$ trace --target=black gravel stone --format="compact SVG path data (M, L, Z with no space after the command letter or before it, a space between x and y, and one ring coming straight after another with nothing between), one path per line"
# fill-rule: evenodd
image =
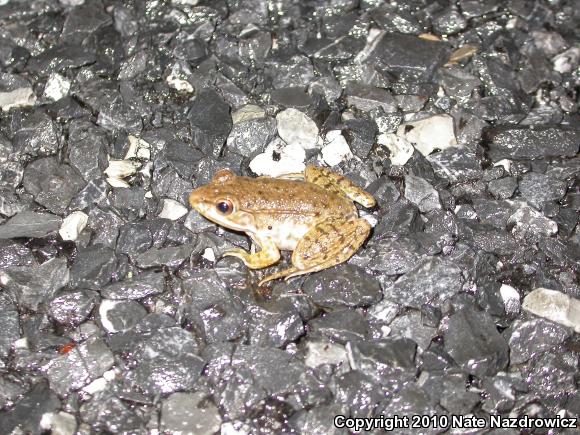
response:
M479 178L481 175L481 167L476 157L475 153L467 149L461 148L456 148L452 147L430 155L426 158L432 163L435 173L440 177L448 180L451 182L463 182Z
M71 163L77 169L84 179L88 181L100 177L103 171L106 167L106 150L109 143L105 132L97 128L91 123L81 121L72 123L69 129L68 144L68 156Z
M388 113L392 113L397 111L397 104L391 93L387 90L370 85L366 85L357 83L351 83L346 90L347 101L349 105L363 112L368 112L379 108Z
M59 164L57 160L49 157L50 158L39 159L29 164L25 169L22 183L27 192L33 195L36 202L40 204L55 214L63 214L74 196L85 186L85 182L75 169L68 165L64 164Z
M231 357L231 367L238 372L247 370L251 373L261 373L263 376L256 377L252 383L268 395L290 394L294 393L300 395L300 388L311 387L318 382L302 362L288 354L287 352L277 349L246 345L238 345ZM284 367L284 376L279 376L280 367Z
M34 268L26 267L17 267L9 268L2 272L3 284L6 290L17 303L21 309L37 311L39 307L50 300L58 290L66 286L69 282L70 275L66 259L62 258L53 258Z
M179 392L173 394L163 401L160 425L163 430L177 432L185 431L194 428L197 433L213 433L220 430L222 420L219 414L218 409L204 394L199 392L193 393L185 393Z
M61 408L61 402L57 396L49 387L47 381L41 381L35 385L23 395L21 399L17 401L13 408L8 411L2 411L0 429L5 433L11 433L15 431L22 431L39 435L42 431L40 425L43 416L47 413L56 412Z
M525 200L532 206L540 210L547 201L556 201L562 199L566 193L566 183L548 175L531 172L524 175L519 183L519 190Z
M463 373L452 373L452 374L435 377L432 377L426 381L434 387L432 397L436 399L440 397L440 405L450 413L457 415L462 415L469 414L473 409L481 400L480 395L474 391L468 391L466 387L468 383L467 375Z
M333 386L333 392L338 402L343 404L348 407L350 411L350 415L357 417L369 417L373 415L377 407L384 397L380 388L372 379L361 371L357 370L353 370L336 377L336 383Z
M257 306L252 306L248 308L250 319L248 332L251 345L271 346L281 348L304 334L305 331L302 319L298 310L288 301L283 301L272 306L261 307Z
M530 159L542 157L575 156L580 146L580 130L553 126L525 127L502 126L486 129L484 137L487 142L488 155L494 162L503 159Z
M526 381L532 391L545 396L547 403L553 406L558 407L562 400L566 398L569 394L569 389L566 387L576 374L577 372L574 354L565 351L560 347L551 352L544 352L530 362L528 369L524 372L526 376Z
M117 270L117 259L114 253L111 249L101 245L94 245L79 250L75 261L70 270L70 284L77 287L83 287L91 289L97 289L109 283L112 279L114 274Z
M417 206L420 211L425 213L442 207L439 198L439 194L429 182L423 178L411 175L407 175L405 178L405 197L412 203Z
M123 332L131 329L141 321L148 313L142 305L135 301L112 301L107 299L103 299L100 304L99 309L99 319L104 328L111 333Z
M163 273L155 272L151 271L140 274L132 279L120 281L106 286L100 290L101 295L105 298L114 300L133 299L137 300L145 297L162 293L165 285L165 277Z
M354 119L348 120L344 123L346 128L343 132L343 134L350 146L350 147L354 154L361 158L367 157L375 143L375 137L378 132L378 129L375 120L364 118L356 118Z
M490 413L505 413L511 411L515 405L514 394L514 379L507 376L499 376L499 375L493 378L486 378L482 383L486 393L486 398L483 402L482 409Z
M47 363L43 368L49 380L51 388L59 394L63 396L72 391L78 390L99 377L114 364L114 359L113 355L103 340L99 338L91 338L86 341L74 347L67 353L58 356Z
M426 40L413 35L409 35L400 33L385 33L378 36L379 40L374 45L373 50L370 52L368 60L378 67L391 72L399 74L405 74L427 79L432 76L435 72L446 60L449 53L448 48L445 43Z
M514 177L506 177L489 181L487 188L490 193L497 199L508 199L512 197L518 185L517 179Z
M416 240L407 237L403 237L398 239L390 238L385 238L375 243L369 245L369 262L365 265L375 271L380 271L385 274L390 275L400 275L411 271L424 254Z
M535 318L526 320L516 320L503 334L507 340L510 347L510 364L521 364L559 345L571 335L571 330L557 324L541 318Z
M234 124L227 139L227 148L232 151L244 156L250 156L262 151L266 146L276 136L276 122L274 118L264 118L245 121Z
M463 280L461 269L452 262L439 257L427 257L417 262L413 268L389 286L384 288L384 297L392 301L403 305L420 309L422 305L431 302L436 301L440 303L450 298L462 289Z
M56 126L51 119L46 113L39 111L34 112L25 119L19 129L14 133L13 144L15 151L35 157L40 156L45 156L53 154L58 150L60 145L59 138L59 132Z
M415 343L421 352L428 348L432 339L437 335L437 331L435 327L429 326L422 323L422 313L418 311L414 310L398 316L388 325L391 329L391 335L396 336L405 337L410 339Z
M0 239L6 239L24 237L43 237L55 232L60 228L62 221L61 217L46 213L39 213L31 211L22 211L0 226Z
M107 431L112 433L136 431L143 427L143 420L125 401L118 397L110 391L106 390L97 392L92 398L80 406L79 413L83 422L95 430L104 432ZM113 416L108 410L115 409Z
M360 312L349 309L326 312L323 316L314 318L309 323L311 337L323 336L337 342L342 343L355 340L361 340L369 337L370 333L370 329L369 322Z
M479 377L492 375L505 368L509 361L509 345L499 333L491 317L484 312L477 311L471 308L464 308L449 317L448 328L444 336L445 348L457 363L468 373Z
M200 375L205 363L199 355L199 348L191 334L179 327L167 327L150 332L149 336L137 344L129 357L134 368L125 373L127 383L149 395L154 395L160 392L167 393L191 390Z
M214 271L200 271L192 274L189 278L183 282L183 300L179 310L180 317L198 331L208 343L233 340L246 336L247 317L240 302L227 291L224 284ZM293 318L291 324L295 323L299 319ZM275 332L271 332L272 336L275 336ZM288 314L292 316L293 312Z
M194 254L199 252L199 244L185 244L177 247L152 248L136 256L134 260L137 265L142 268L149 268L157 266L165 266L171 269L177 268L180 266Z
M195 144L203 150L206 155L219 156L232 127L232 123L229 106L213 89L203 89L198 94L190 107L188 116L193 132L193 140Z
M328 405L322 405L309 410L302 410L295 413L292 417L289 423L294 429L300 433L316 433L323 432L332 435L346 434L348 432L344 429L340 429L335 427L329 428L327 422L339 415L346 415L348 411L348 407L345 405L332 404Z
M0 358L4 361L8 356L11 350L13 343L20 338L20 322L17 307L7 294L2 294L0 297L0 326L3 331L3 333L0 338Z
M305 294L309 296L314 304L324 308L355 307L365 307L373 304L379 301L382 297L380 285L378 281L359 267L348 265L343 265L331 270L327 270L323 271L319 274L310 276L306 279L302 287Z
M76 290L72 291L68 291L58 295L49 302L49 315L54 319L61 324L69 326L75 326L81 324L91 313L98 299L97 293L90 290Z

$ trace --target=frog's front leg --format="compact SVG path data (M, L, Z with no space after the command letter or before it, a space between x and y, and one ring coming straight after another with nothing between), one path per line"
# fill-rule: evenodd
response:
M283 277L287 279L300 275L314 272L331 267L346 261L357 251L367 238L372 228L366 219L358 218L348 220L330 219L322 222L310 230L298 243L292 255L292 261L293 267L268 276L261 281L260 285L271 280Z
M261 239L253 238L254 243L260 247L260 251L249 253L242 249L236 248L224 252L223 256L233 256L241 259L248 268L255 269L265 268L273 264L280 260L280 252L277 246L269 239Z

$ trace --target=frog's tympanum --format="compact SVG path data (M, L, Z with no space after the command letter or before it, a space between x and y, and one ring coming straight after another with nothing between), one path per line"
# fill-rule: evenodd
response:
M241 249L228 250L224 255L239 257L249 268L258 269L272 265L280 259L280 250L292 250L292 267L266 277L260 283L284 277L288 278L325 269L346 261L359 249L370 233L371 225L364 219L359 217L354 201L368 208L375 206L375 199L348 179L325 168L308 166L303 173L286 175L278 178L263 177L253 178L238 176L228 170L221 170L216 173L211 183L198 188L191 193L189 200L192 207L209 220L232 230L245 232L261 250L251 253Z

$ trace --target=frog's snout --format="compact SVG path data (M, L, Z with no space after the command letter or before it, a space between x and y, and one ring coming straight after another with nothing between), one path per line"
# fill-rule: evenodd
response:
M189 196L189 203L191 207L199 212L201 212L200 208L204 202L204 195L202 191L198 188L191 192Z

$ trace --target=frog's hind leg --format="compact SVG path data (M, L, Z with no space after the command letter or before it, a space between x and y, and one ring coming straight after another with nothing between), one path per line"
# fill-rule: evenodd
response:
M318 185L324 188L324 189L336 192L346 196L353 201L358 203L367 208L371 208L375 206L376 202L373 196L359 187L347 178L326 168L314 166L307 166L304 172L304 177L305 181Z
M292 277L314 272L331 267L346 261L357 251L367 238L371 230L371 226L365 219L356 218L349 220L328 220L320 223L308 232L298 243L292 255L292 261L293 267L268 276L261 281L260 285L275 279L285 277L286 280Z

